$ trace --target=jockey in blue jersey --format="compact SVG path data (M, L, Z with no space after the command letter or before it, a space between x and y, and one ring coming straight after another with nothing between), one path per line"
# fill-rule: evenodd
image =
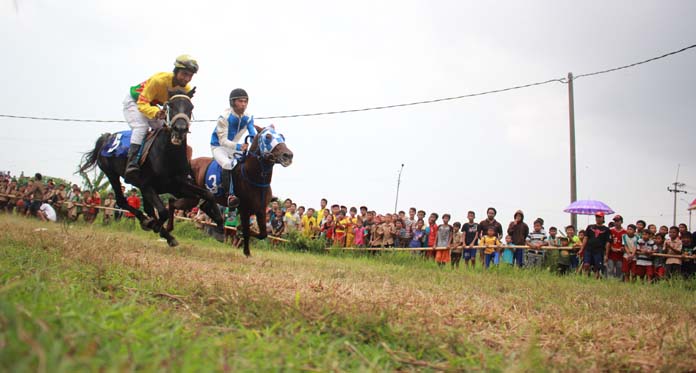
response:
M216 127L211 136L211 146L213 157L223 170L223 184L229 181L229 187L228 206L233 209L239 205L239 199L235 196L233 183L231 175L233 169L237 162L237 158L247 151L248 145L245 141L247 135L254 137L257 133L254 124L253 116L245 114L248 103L248 95L244 89L238 88L231 91L229 99L230 107L225 110L218 119Z

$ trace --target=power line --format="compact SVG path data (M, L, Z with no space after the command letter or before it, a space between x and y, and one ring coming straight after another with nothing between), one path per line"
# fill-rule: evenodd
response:
M283 115L260 117L256 117L256 119L280 119L332 115L380 110L420 105L470 98L516 90L538 86L556 82L563 83L568 83L567 78L558 78L505 88L461 95L406 103L343 110ZM627 65L595 72L576 75L573 80L612 72L633 67L675 55L696 47L696 43L695 44L655 57ZM4 114L0 114L0 118L53 121L74 122L117 123L124 123L124 120L77 119L69 118L26 116ZM214 122L218 119L204 119L202 120L194 120L191 122Z
M684 48L655 57L645 60L627 65L622 66L605 70L589 73L576 75L574 79L575 79L608 73L637 66L643 64L647 63L668 57L685 51L696 47L696 44L685 47Z

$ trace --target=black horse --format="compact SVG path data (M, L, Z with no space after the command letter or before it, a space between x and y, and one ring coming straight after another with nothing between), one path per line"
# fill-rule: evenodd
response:
M224 221L221 213L214 200L213 194L189 181L190 166L187 154L187 139L193 107L191 100L193 90L188 93L178 90L171 93L165 108L168 114L165 126L156 133L148 154L141 166L140 179L135 185L140 188L144 202L144 210L151 216L147 216L140 211L129 206L121 190L120 178L124 175L127 162L126 157L104 157L100 153L112 135L106 132L97 139L94 149L84 155L79 172L84 172L91 169L96 165L102 170L109 180L114 192L118 206L134 214L144 230L152 230L166 240L171 247L179 244L176 240L163 226L170 217L168 210L160 198L159 194L169 193L178 198L193 198L206 200L201 207L217 224L218 240L224 231Z
M285 167L292 165L293 153L286 145L284 136L276 132L272 125L265 128L257 127L258 135L254 137L248 152L234 169L232 177L235 193L240 198L240 204L238 208L244 240L244 255L250 256L249 242L250 234L250 215L256 215L259 230L257 238L262 239L267 238L266 215L266 209L272 198L271 181L274 164L280 164ZM192 159L191 164L196 184L204 188L206 171L213 160L208 157ZM188 209L198 204L198 199L185 198L174 201L170 200L170 214L176 209ZM227 195L225 188L225 193L217 198L217 202L221 204L226 203ZM168 231L173 229L173 221L170 220L167 227Z

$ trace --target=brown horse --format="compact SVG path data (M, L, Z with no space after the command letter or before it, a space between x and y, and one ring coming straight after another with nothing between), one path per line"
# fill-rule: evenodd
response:
M273 167L276 163L286 167L292 163L293 153L286 145L284 137L276 131L272 125L265 128L257 128L258 134L254 137L247 153L240 160L232 172L231 182L234 182L235 195L240 199L238 210L242 227L244 242L244 255L250 256L249 244L250 230L250 218L252 214L256 216L259 228L258 240L267 237L266 220L266 209L272 198L271 182ZM191 160L191 166L197 186L206 187L205 178L206 172L213 159L209 157L202 157ZM175 209L187 210L197 205L199 201L198 199L170 199L169 204L170 214L174 214ZM223 194L216 197L216 202L224 206L227 202L227 188ZM167 230L173 230L173 220L169 220Z

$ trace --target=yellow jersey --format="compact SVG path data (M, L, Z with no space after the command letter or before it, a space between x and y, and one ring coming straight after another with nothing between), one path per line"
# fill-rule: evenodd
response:
M130 91L131 95L136 102L140 112L149 119L154 119L160 109L154 105L161 105L167 102L169 98L169 92L178 89L185 90L187 93L191 89L189 85L185 87L177 86L173 86L174 72L161 72L155 74L147 80L135 86L131 87Z

